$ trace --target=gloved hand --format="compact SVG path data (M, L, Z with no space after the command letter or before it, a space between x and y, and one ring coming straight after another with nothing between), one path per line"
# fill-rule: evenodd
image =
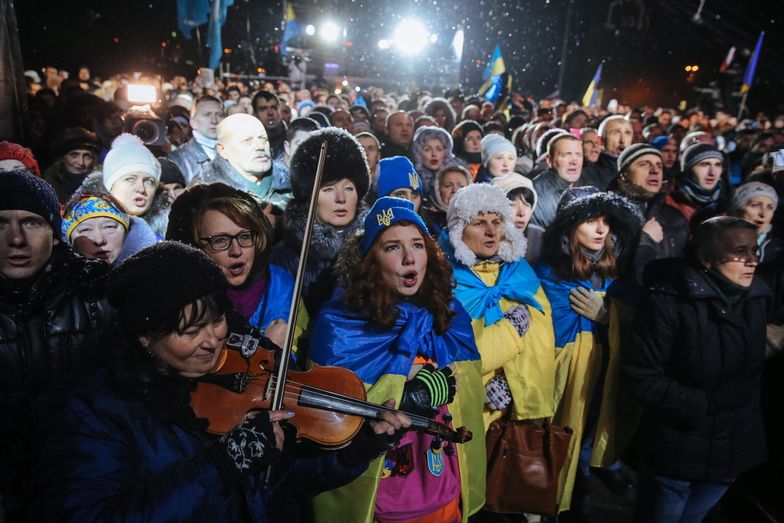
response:
M530 314L528 308L524 305L518 305L507 310L504 316L513 326L520 337L524 336L528 331L530 324Z
M229 460L239 474L246 475L254 474L266 466L272 464L279 459L281 452L276 446L276 437L274 428L268 411L261 411L254 416L247 418L233 429L222 436L217 444L225 453Z
M412 413L433 416L437 411L437 407L451 403L454 399L456 391L456 378L450 366L436 370L432 364L427 364L410 380L404 385L403 396L401 402L401 410Z
M496 375L486 384L486 405L492 410L505 410L512 402L512 395L504 375Z
M348 446L338 452L338 460L345 466L349 468L355 468L366 464L383 453L393 449L412 424L409 417L399 411L395 413L385 411L380 420L366 422ZM388 407L394 408L396 400L390 399L383 404Z
M608 323L609 319L609 315L603 297L595 292L582 287L577 287L570 291L569 299L573 310L579 314L597 323L604 324Z

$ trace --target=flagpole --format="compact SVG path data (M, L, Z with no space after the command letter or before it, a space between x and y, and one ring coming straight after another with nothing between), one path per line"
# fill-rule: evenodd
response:
M740 122L742 115L744 111L749 90L747 90L743 93L741 101L737 118L738 122Z

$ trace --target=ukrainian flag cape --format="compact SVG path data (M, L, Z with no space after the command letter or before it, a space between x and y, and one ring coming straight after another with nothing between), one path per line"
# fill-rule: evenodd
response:
M584 428L591 400L596 393L601 393L601 406L595 431L591 465L600 467L609 465L618 459L628 443L636 425L636 411L619 391L621 340L627 338L624 334L630 324L630 312L620 301L613 299L608 300L609 316L606 343L599 342L599 329L603 327L573 311L569 301L569 293L572 288L584 287L603 295L612 293L613 281L608 279L601 288L594 288L589 281L564 281L559 279L548 266L538 266L537 271L552 308L557 353L556 360L556 412L553 423L559 425L568 425L574 431L566 461L559 480L559 506L562 511L569 508L578 462L581 441L585 437ZM606 363L606 372L602 392L594 389Z
M553 328L549 303L536 274L525 259L514 262L482 262L469 268L456 259L446 233L441 233L439 244L452 265L456 287L454 293L471 317L475 339L481 355L483 379L485 384L494 376L502 372L506 378L513 398L513 415L516 420L550 418L555 410L554 397L555 356ZM504 315L507 310L521 304L529 306L530 325L527 333L521 337ZM484 408L485 429L503 413Z
M457 313L445 335L435 334L431 313L406 301L398 305L399 316L391 329L381 330L369 322L365 314L348 309L340 298L335 298L325 304L314 322L310 356L316 364L346 367L356 373L366 386L368 400L379 404L392 397L400 404L404 384L417 354L433 359L441 367L454 363L460 376L460 386L454 401L449 407L455 427L464 426L473 432L473 439L469 443L456 445L461 483L461 510L464 522L484 504L485 492L486 454L482 416L484 389L481 379L480 358L474 340L469 317L456 299L449 305ZM373 522L375 498L383 463L382 457L373 461L361 476L346 486L319 495L315 500L315 518L317 522L362 523Z

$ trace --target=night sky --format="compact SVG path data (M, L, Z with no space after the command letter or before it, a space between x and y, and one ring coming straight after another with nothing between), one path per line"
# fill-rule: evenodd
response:
M693 87L708 87L712 81L729 93L736 89L761 29L767 33L749 103L752 109L784 114L784 30L784 0L737 1L731 0L706 0L698 23L693 20L700 0L635 0L646 7L640 18L634 0L622 0L610 15L611 1L573 0L571 11L562 97L579 100L600 61L604 63L605 104L612 97L634 104L676 105L682 98L693 104L700 96ZM346 27L346 38L329 47L316 37L302 40L314 60L309 72L317 72L325 62L341 63L340 75L362 77L390 87L455 85L458 72L450 73L450 43L457 27L466 29L460 81L469 90L481 85L481 72L497 41L501 44L506 64L514 78L514 89L542 98L557 89L569 0L503 1L499 0L425 1L322 0L292 2L302 25L330 19ZM198 48L195 40L185 40L177 27L176 0L124 0L116 2L93 0L46 2L27 0L16 4L25 68L38 68L51 64L73 71L87 63L98 76L135 71L194 74L195 68L207 62L208 50ZM280 1L236 0L223 29L223 46L233 51L227 57L233 71L254 73L259 66L273 74L282 67L274 47L279 43L283 9ZM405 57L378 48L378 39L389 37L400 18L413 16L423 21L429 32L438 34L438 41L418 57ZM718 74L718 69L731 45L737 48L735 65L740 75ZM701 68L691 79L683 67L694 63ZM207 34L202 27L202 46Z

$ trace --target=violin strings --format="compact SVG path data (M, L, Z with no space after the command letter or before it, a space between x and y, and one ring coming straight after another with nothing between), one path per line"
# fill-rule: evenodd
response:
M315 397L321 399L332 399L341 400L376 410L393 413L398 412L396 409L343 395L338 393L316 389L304 384L293 381L288 381L289 384L293 386L288 392L284 390L284 397L288 397L295 400L296 391L304 391L309 393ZM423 416L404 412L412 421L416 421L429 427L435 421ZM271 386L276 386L277 380L277 376L271 376Z

